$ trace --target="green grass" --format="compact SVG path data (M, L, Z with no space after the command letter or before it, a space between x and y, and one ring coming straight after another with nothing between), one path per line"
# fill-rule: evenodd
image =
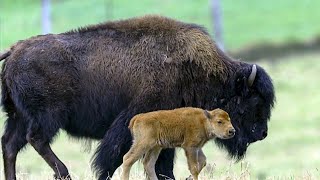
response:
M204 151L208 158L208 168L201 174L205 176L203 179L211 179L210 177L217 179L246 179L320 179L320 156L319 152L320 144L319 138L320 116L318 109L320 102L319 85L320 65L317 60L320 59L320 54L305 54L300 56L288 57L281 59L277 59L278 63L271 63L266 60L259 62L272 76L276 90L277 102L272 114L271 120L269 123L269 135L265 140L255 143L249 147L246 158L241 163L235 163L226 156L225 152L217 148L213 143L209 143L205 146ZM66 164L71 171L75 179L92 179L89 162L92 153L84 153L80 143L67 137L63 132L57 139L53 145L53 149L57 154ZM32 179L50 178L53 173L47 165L31 147L29 147L18 156L18 172L23 173L25 178L32 176ZM175 173L179 179L189 176L185 157L180 149L176 160ZM140 164L138 162L133 171L134 176L138 179L144 175ZM93 143L93 149L97 146ZM0 164L2 170L2 158Z
M235 164L227 158L226 154L211 142L205 148L205 153L208 158L208 167L204 179L210 179L211 175L217 179L301 179L320 179L320 140L320 113L318 109L320 102L319 85L320 67L320 54L302 54L298 56L287 57L270 62L266 59L259 63L271 74L275 84L277 101L269 126L269 135L265 140L256 143L249 147L247 157L240 163ZM277 1L273 0L267 1L256 0L238 1L222 0L224 23L224 36L227 48L231 50L254 44L267 42L280 43L286 43L297 40L302 41L319 35L320 31L319 21L320 13L320 1L314 0L287 0ZM212 33L212 27L209 9L208 0L177 0L173 1L167 0L143 0L133 3L128 0L113 0L111 10L107 6L107 0L80 1L76 0L52 0L53 4L53 32L57 33L83 26L103 21L149 14L160 14L186 21L205 25ZM0 51L14 43L18 40L27 38L41 33L40 24L40 4L33 0L0 0ZM92 179L89 162L92 153L84 153L80 143L67 137L62 132L53 145L53 149L70 170L75 179ZM18 157L17 169L21 179L51 179L53 172L33 149L28 146ZM189 175L183 153L179 151L176 162L175 173L179 179ZM140 163L134 167L134 175L138 180L143 174ZM0 158L0 179L2 178L3 168L2 158ZM4 122L5 118L3 114L0 119L0 129ZM92 144L95 150L96 144Z
M316 0L286 0L278 1L274 0L266 1L257 0L237 1L225 0L222 1L224 37L227 49L236 49L251 44L270 42L277 43L286 43L292 41L299 41L309 39L320 35L320 27L318 23L320 15L320 1ZM201 0L143 0L133 3L128 0L99 0L81 1L81 3L77 0L52 0L52 10L53 32L56 33L62 32L79 27L100 22L149 14L159 14L185 21L200 24L206 27L212 34L212 20L210 16L209 0ZM39 1L29 0L1 0L0 5L0 50L9 46L18 40L27 38L41 33L40 15L41 9Z

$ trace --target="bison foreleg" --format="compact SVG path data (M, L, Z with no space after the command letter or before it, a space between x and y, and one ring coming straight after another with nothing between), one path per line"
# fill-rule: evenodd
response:
M163 149L160 154L156 163L155 168L158 179L164 179L162 180L171 179L175 179L173 172L174 164L175 149Z

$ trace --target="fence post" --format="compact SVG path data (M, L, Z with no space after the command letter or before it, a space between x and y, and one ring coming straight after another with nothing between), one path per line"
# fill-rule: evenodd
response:
M47 34L51 32L51 25L50 8L50 0L42 0L42 32L43 34Z
M219 48L224 51L224 49L225 49L222 35L223 31L222 16L221 5L220 0L210 0L211 14L213 21L213 28L214 32L215 40Z

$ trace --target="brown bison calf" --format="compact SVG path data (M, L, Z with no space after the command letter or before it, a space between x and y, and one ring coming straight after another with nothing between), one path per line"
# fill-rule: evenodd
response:
M123 156L123 171L121 179L124 180L128 180L130 170L133 164L144 155L143 164L148 177L153 180L158 178L155 172L155 164L160 152L164 148L182 147L184 149L187 159L189 169L194 179L197 180L200 172L206 164L206 157L201 149L207 141L216 137L223 139L232 138L235 134L235 130L231 123L228 113L220 109L216 109L211 111L207 111L202 109L189 107L170 110L163 110L140 114L137 115L132 118L129 125L133 138L133 144L128 153Z

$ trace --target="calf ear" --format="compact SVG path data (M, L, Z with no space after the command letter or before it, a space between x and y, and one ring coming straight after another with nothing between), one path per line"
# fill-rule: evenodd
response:
M212 117L210 113L206 110L204 110L204 114L206 118L211 119Z

